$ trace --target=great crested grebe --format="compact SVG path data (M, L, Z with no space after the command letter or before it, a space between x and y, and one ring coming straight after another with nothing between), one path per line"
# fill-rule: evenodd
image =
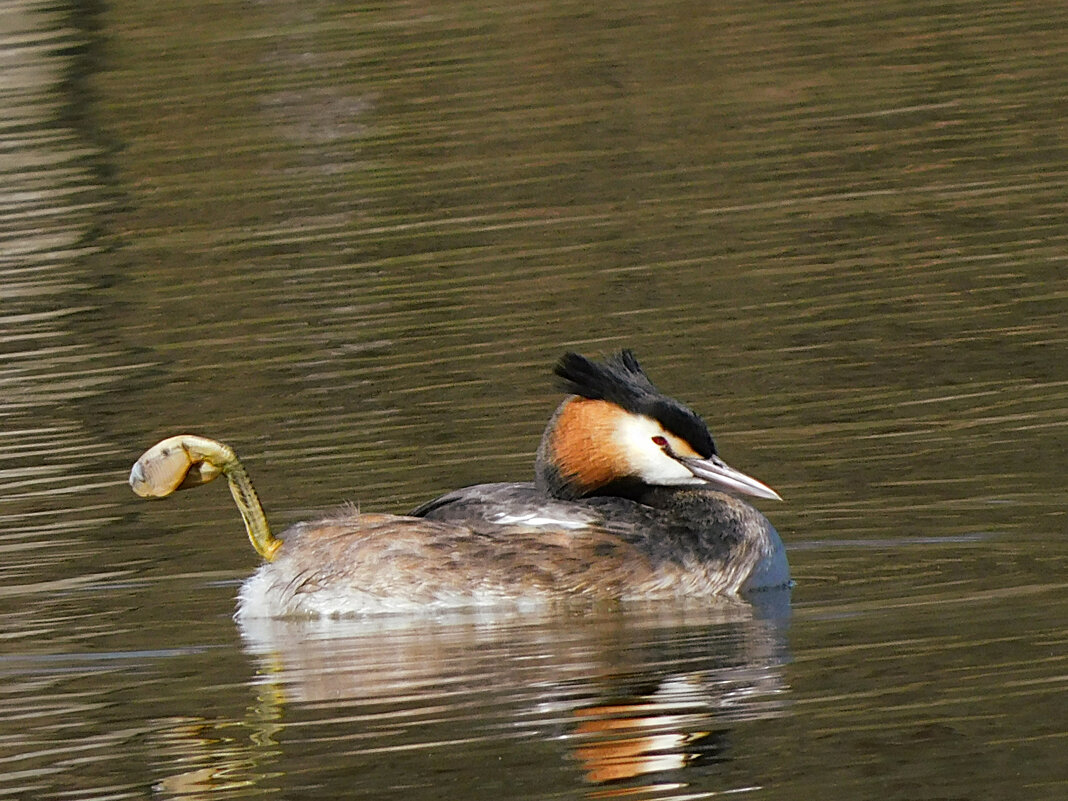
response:
M556 411L545 431L536 461L536 483L474 485L445 495L404 516L360 513L353 508L291 527L275 538L245 468L230 446L188 433L165 439L145 452L130 471L130 486L141 497L161 497L226 476L251 542L266 562L241 586L237 617L325 616L543 602L569 598L617 600L726 596L790 584L782 540L766 518L749 504L711 487L776 499L775 491L721 462L705 424L693 411L655 389L629 350L600 363L567 353L555 369L571 394Z

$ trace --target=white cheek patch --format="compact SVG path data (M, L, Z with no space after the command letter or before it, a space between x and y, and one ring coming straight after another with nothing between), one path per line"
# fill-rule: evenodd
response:
M653 438L670 436L659 423L650 418L637 415L629 415L620 421L613 434L616 446L623 455L631 475L653 485L677 486L684 485L700 485L706 483L693 475L685 466L666 454L661 447L653 443Z

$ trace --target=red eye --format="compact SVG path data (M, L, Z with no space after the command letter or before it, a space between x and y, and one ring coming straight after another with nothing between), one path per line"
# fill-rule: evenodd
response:
M658 435L652 437L652 442L659 447L665 449L669 447L669 443L665 437Z

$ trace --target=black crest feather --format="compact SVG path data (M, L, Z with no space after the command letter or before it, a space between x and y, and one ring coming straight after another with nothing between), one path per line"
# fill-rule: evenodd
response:
M555 365L554 372L561 380L563 388L569 393L593 400L604 400L617 405L629 412L656 419L664 428L685 440L700 454L706 458L715 454L714 442L704 421L690 408L660 392L646 375L632 351L625 349L601 362L596 362L574 352L566 352Z

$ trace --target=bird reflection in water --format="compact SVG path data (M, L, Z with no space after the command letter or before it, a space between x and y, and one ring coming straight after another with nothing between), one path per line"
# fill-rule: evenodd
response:
M783 622L760 617L751 605L735 603L674 618L661 607L649 617L639 611L591 610L586 616L557 615L534 621L527 615L501 620L397 621L397 629L385 629L387 622L241 620L241 634L259 666L255 689L261 701L245 722L272 757L258 766L283 776L295 757L328 735L332 747L349 754L345 774L350 777L372 771L379 789L444 770L455 785L486 789L506 780L512 785L531 784L546 792L573 793L578 780L589 798L679 798L697 793L744 789L724 786L723 763L732 758L734 728L784 714L785 700L781 671L786 652Z

